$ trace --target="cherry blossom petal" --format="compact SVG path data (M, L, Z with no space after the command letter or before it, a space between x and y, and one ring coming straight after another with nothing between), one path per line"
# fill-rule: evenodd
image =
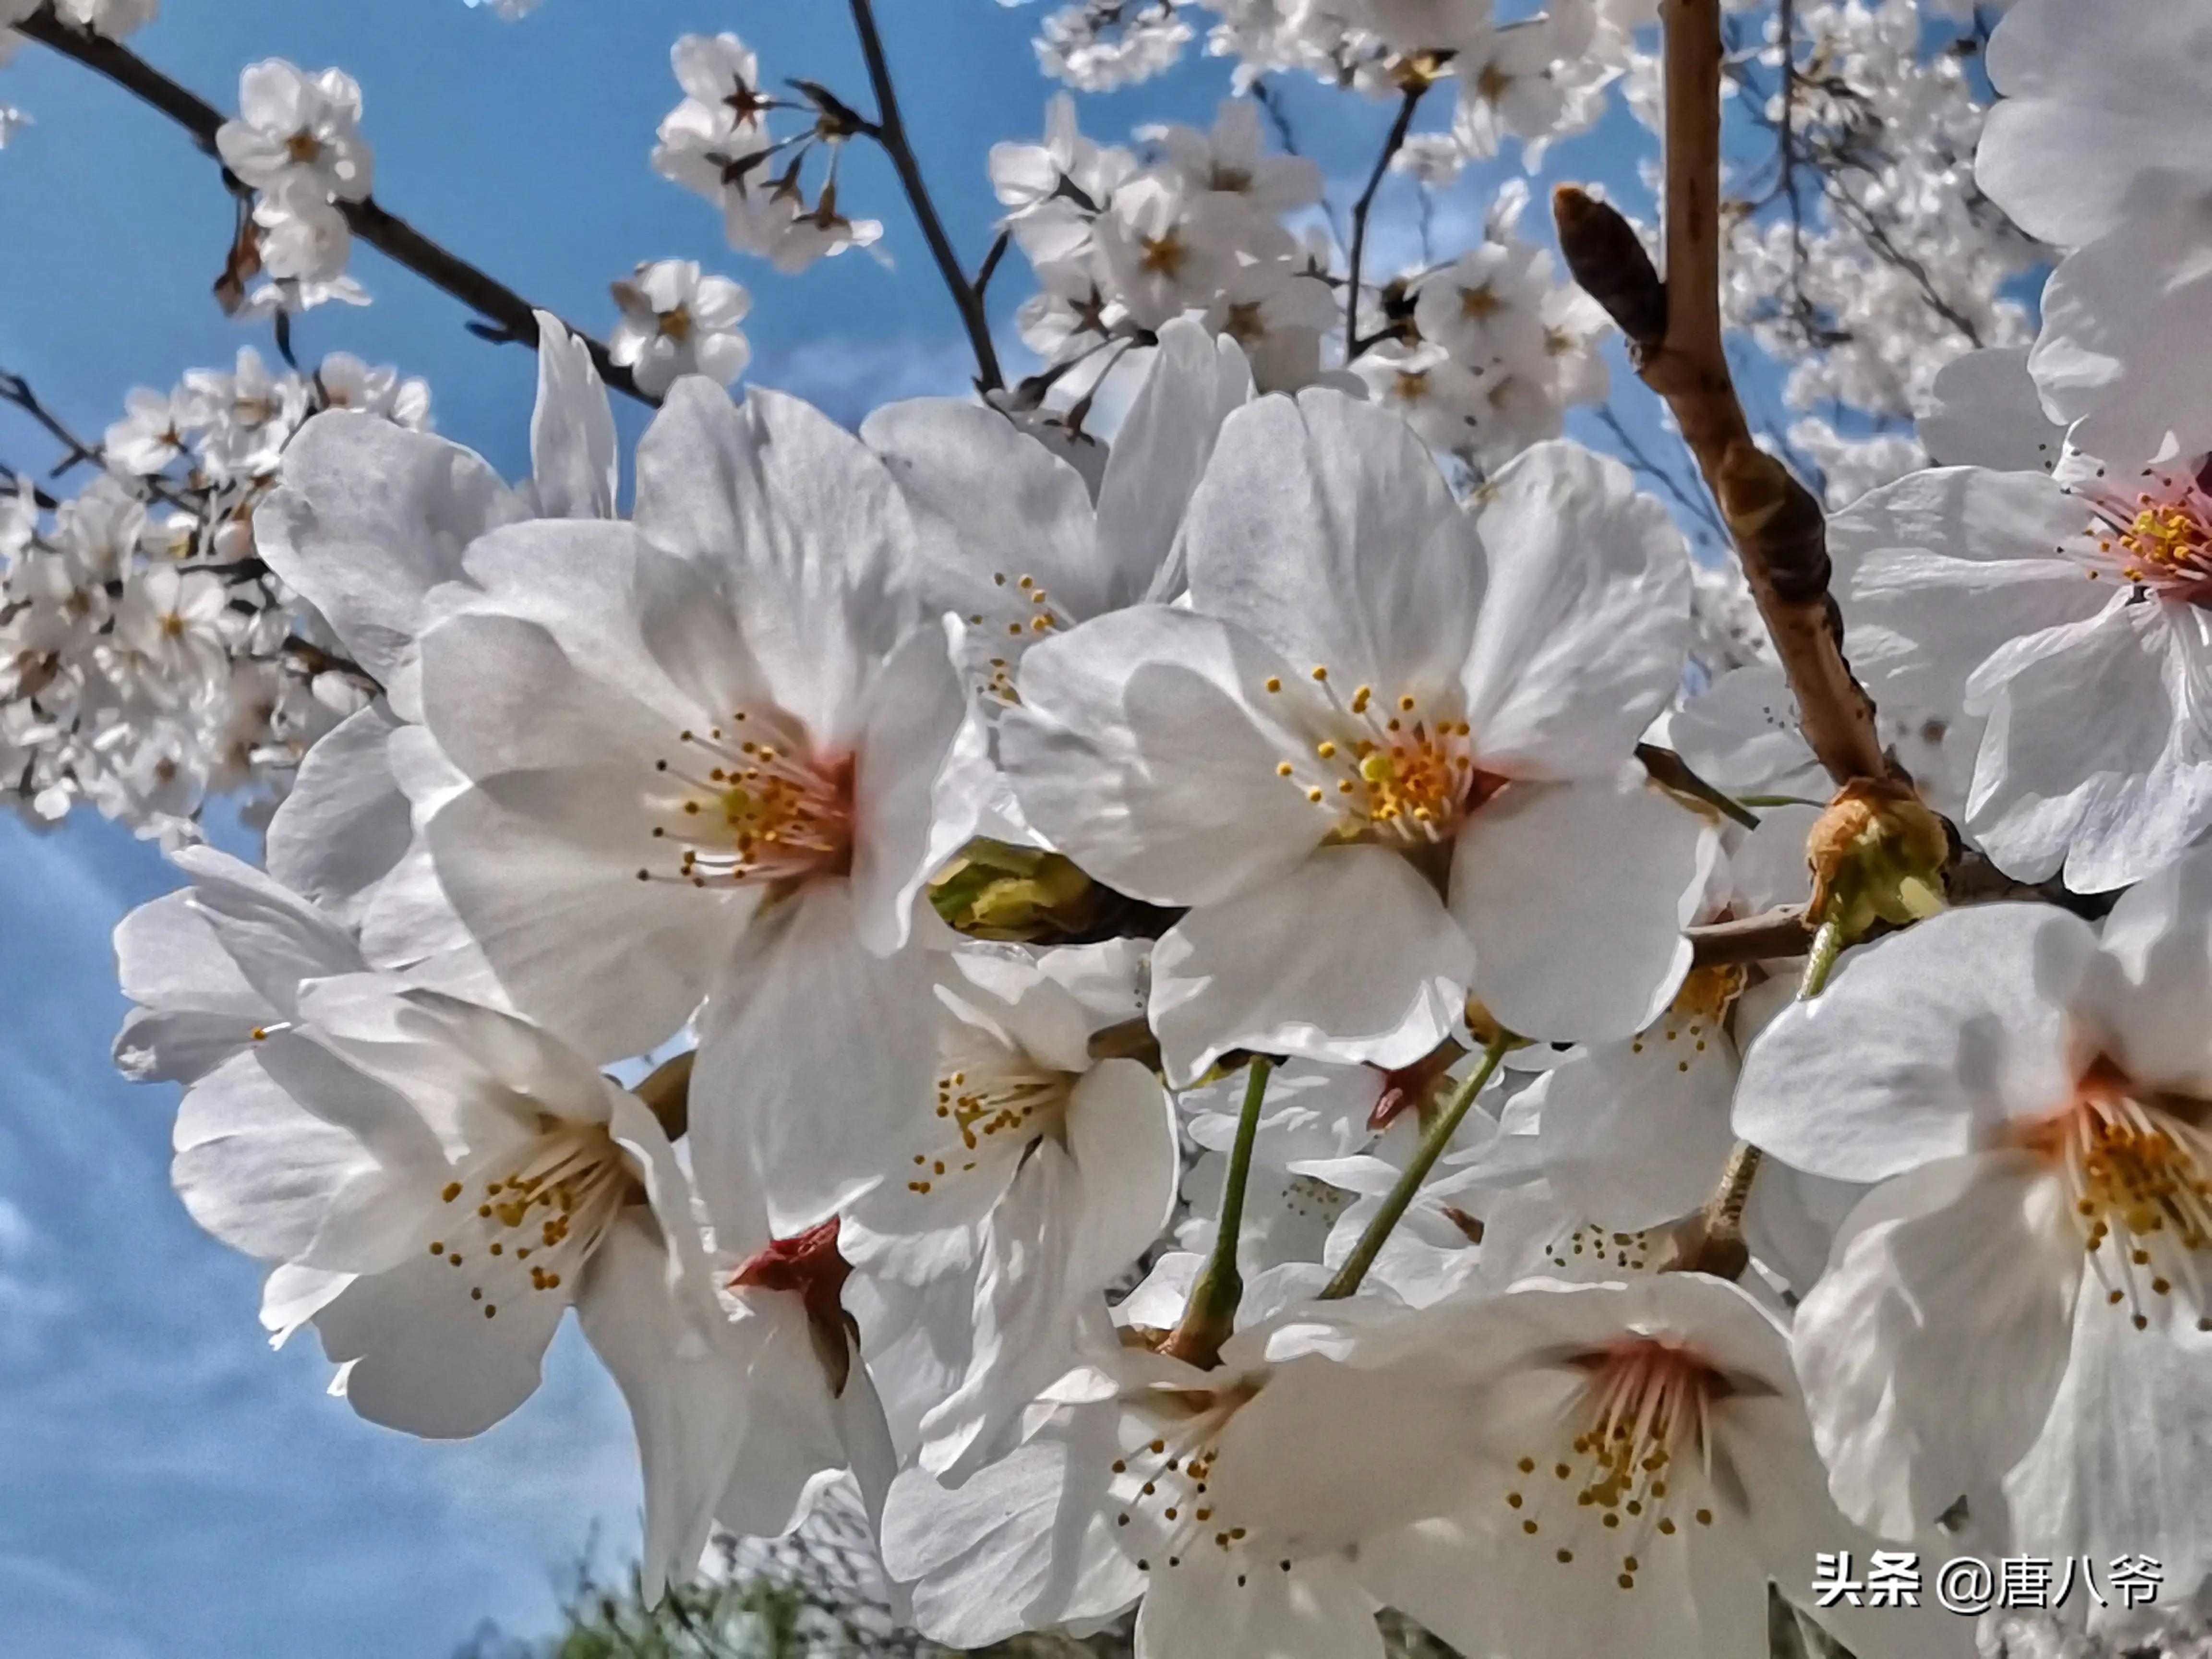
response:
M2105 891L2142 878L2181 854L2212 821L2212 740L2200 726L2197 712L2212 698L2212 617L2191 605L2131 604L2116 596L2102 615L2020 639L1982 665L1968 690L1989 716L1966 811L1966 827L1996 866L2018 879L2038 882L2059 874L2076 891Z
M689 379L675 386L638 447L635 523L653 540L714 574L778 703L802 720L819 743L850 741L862 717L860 699L874 668L915 619L915 602L900 590L898 562L914 541L913 525L888 471L860 441L811 406L779 393L755 388L740 406L704 380Z
M1425 447L1398 416L1330 390L1310 390L1296 399L1267 396L1229 416L1190 504L1181 544L1195 608L1252 633L1285 657L1302 677L1320 665L1345 685L1370 684L1387 696L1407 691L1427 699L1449 684L1465 661L1484 585L1483 552Z
M1800 1304L1795 1326L1797 1363L1836 1501L1851 1517L1891 1538L1911 1539L1962 1498L1991 1540L2006 1538L2000 1482L2039 1434L2064 1369L2083 1252L2059 1184L2033 1154L2008 1152L1939 1159L1882 1185L1858 1206L1839 1234L1829 1270Z
M1266 684L1296 673L1249 634L1190 612L1146 605L1113 613L1036 646L1024 657L1019 687L1024 707L1010 711L1002 729L1002 756L1025 814L1054 845L1115 889L1161 904L1202 903L1249 890L1297 866L1324 833L1304 794L1277 774L1285 757L1307 745L1279 727L1263 706Z
M1690 565L1680 532L1656 499L1638 492L1626 466L1572 443L1538 444L1510 462L1492 479L1475 522L1489 559L1490 579L1464 678L1477 757L1485 768L1511 775L1562 779L1608 776L1680 684L1690 635Z
M1154 951L1151 1014L1171 1082L1188 1083L1233 1048L1392 1066L1408 1064L1432 1049L1455 1027L1474 957L1465 937L1422 876L1398 854L1380 847L1324 848L1285 877L1232 899L1198 907L1159 941Z
M1461 834L1452 864L1450 908L1475 948L1474 993L1509 1030L1531 1038L1565 1041L1628 1037L1652 1022L1671 1000L1690 963L1691 949L1681 931L1693 919L1717 852L1717 837L1705 821L1639 780L1512 786L1474 814Z
M2093 1007L2101 976L2095 933L2078 918L2049 907L1996 903L1955 910L1847 955L1820 998L1795 1004L1768 1025L1747 1052L1733 1115L1737 1134L1796 1167L1838 1179L1876 1182L1930 1160L1965 1153L2009 1120L2053 1112L2070 1097L2080 1061L2075 1008Z

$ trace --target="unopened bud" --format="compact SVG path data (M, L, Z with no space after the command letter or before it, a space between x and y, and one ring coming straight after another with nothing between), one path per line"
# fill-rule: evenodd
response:
M1944 908L1942 875L1950 857L1950 840L1943 820L1918 799L1909 785L1895 781L1858 779L1840 789L1808 836L1808 859L1814 883L1808 914L1824 923L1833 922L1845 941L1861 939L1878 920L1901 926L1931 916Z
M1060 854L985 838L972 840L930 883L931 902L949 927L975 938L1041 943L1079 934L1095 921L1102 892L1078 866Z

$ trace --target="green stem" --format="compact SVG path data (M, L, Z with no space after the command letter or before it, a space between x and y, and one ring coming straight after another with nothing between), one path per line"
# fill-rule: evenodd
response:
M1451 1094L1413 1156L1348 1257L1321 1294L1322 1299L1342 1298L1355 1293L1387 1239L1406 1212L1416 1193L1456 1132L1480 1091L1493 1074L1505 1054L1519 1040L1502 1031L1486 1046L1480 1065Z
M1821 994L1832 970L1843 945L1842 929L1838 922L1832 918L1820 922L1815 933L1808 954L1797 995L1798 1000L1810 1000Z
M1220 1347L1231 1334L1243 1287L1237 1261L1243 1205L1261 1109L1273 1065L1267 1057L1255 1055L1252 1060L1224 1182L1214 1243L1208 1260L1193 1289L1178 1327L1160 1351L1206 1369L1216 1363Z
M1742 1218L1753 1183L1763 1161L1759 1148L1741 1141L1736 1143L1719 1185L1703 1212L1702 1238L1683 1267L1734 1279L1740 1277L1749 1261L1743 1238ZM1808 1001L1821 994L1844 945L1841 924L1832 917L1820 923L1814 933L1796 1000Z

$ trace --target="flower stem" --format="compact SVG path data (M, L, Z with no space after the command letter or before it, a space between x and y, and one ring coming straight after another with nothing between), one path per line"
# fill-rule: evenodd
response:
M1734 1279L1748 1266L1748 1251L1743 1237L1742 1220L1753 1183L1763 1161L1761 1150L1747 1142L1737 1141L1717 1187L1699 1216L1699 1224L1676 1269L1704 1272ZM1841 923L1832 917L1821 922L1814 934L1797 998L1801 1002L1816 998L1823 990L1844 944Z
M1160 1352L1208 1370L1218 1361L1219 1348L1231 1334L1243 1287L1237 1261L1243 1203L1263 1100L1273 1065L1267 1057L1255 1055L1251 1062L1224 1188L1214 1243L1208 1260L1193 1289L1180 1322Z
M1520 1041L1502 1030L1486 1044L1477 1068L1451 1093L1414 1155L1342 1266L1321 1294L1322 1299L1338 1299L1353 1295L1418 1190L1462 1124L1475 1097L1494 1073L1505 1054Z
M1814 935L1797 995L1797 1000L1809 1000L1821 994L1844 944L1839 921L1832 918L1821 921Z

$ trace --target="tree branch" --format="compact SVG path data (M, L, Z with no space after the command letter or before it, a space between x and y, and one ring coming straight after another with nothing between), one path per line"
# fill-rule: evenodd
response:
M1753 916L1695 926L1684 930L1693 948L1693 966L1703 967L1742 963L1804 955L1810 947L1814 932L1802 905L1785 906Z
M871 0L850 0L850 9L866 62L878 111L876 122L862 129L880 144L892 163L941 276L957 307L977 363L979 387L987 392L1001 389L1005 385L978 286L969 283L943 228L905 131Z
M539 334L532 303L381 207L372 198L357 203L341 200L335 204L355 234L496 325L501 337L536 346ZM218 110L115 40L61 23L49 3L15 26L18 31L109 79L182 126L204 152L219 160L215 137L225 118ZM657 405L659 400L641 392L629 370L613 362L604 343L581 335L605 385L641 402Z
M1432 82L1425 75L1419 75L1406 85L1401 105L1364 189L1352 208L1346 296L1346 344L1347 362L1359 355L1358 309L1368 223L1372 204L1391 161L1403 146L1419 102Z
M1721 0L1664 0L1666 280L1663 284L1618 211L1572 186L1561 186L1553 198L1563 254L1577 281L1606 307L1628 335L1640 377L1668 403L1712 494L1795 693L1804 737L1837 784L1893 775L1875 728L1873 705L1843 659L1841 620L1831 594L1822 507L1783 464L1754 444L1726 361L1720 304Z

